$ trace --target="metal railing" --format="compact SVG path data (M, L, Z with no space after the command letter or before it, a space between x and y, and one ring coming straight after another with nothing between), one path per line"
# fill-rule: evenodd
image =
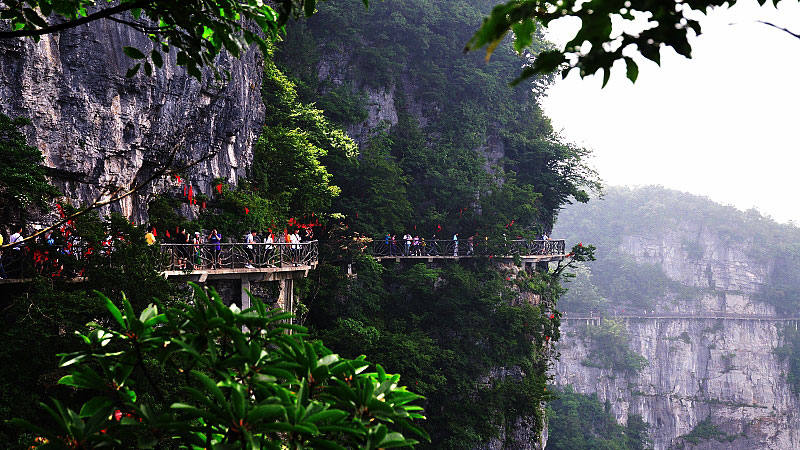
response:
M410 245L403 241L389 241L385 240L373 240L372 255L380 257L388 256L393 257L457 257L474 256L479 249L480 241L471 242L467 240L428 240L412 241ZM560 239L552 240L511 240L494 247L494 253L499 256L507 256L518 255L522 256L549 255L556 256L565 254L565 240ZM480 254L486 254L485 249L480 249Z
M318 240L306 242L296 243L234 243L174 244L160 244L164 271L177 271L235 269L261 269L300 266L312 266L317 264L319 255Z

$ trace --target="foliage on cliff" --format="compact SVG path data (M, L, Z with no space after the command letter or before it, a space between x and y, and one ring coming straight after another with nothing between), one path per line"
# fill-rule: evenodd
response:
M359 152L356 144L324 116L322 111L310 104L299 100L295 84L267 56L261 94L267 111L262 133L254 147L253 163L248 178L231 187L225 179L218 179L212 192L196 194L195 200L202 199L202 203L192 206L190 197L179 197L180 191L165 194L150 201L149 210L151 223L159 229L171 230L178 226L192 230L217 228L224 236L235 238L250 230L256 230L261 233L285 228L289 219L316 216L337 212L332 203L342 192L334 182L331 167L340 168L355 164L355 155ZM188 222L176 212L183 202L197 213L196 222ZM344 179L346 175L340 174L338 178Z
M505 279L509 277L485 261L428 267L424 264L382 266L370 257L360 257L355 264L356 277L342 277L337 266L323 265L301 296L310 309L307 322L315 333L343 356L351 357L363 353L382 362L388 370L402 374L412 388L427 398L425 406L428 419L423 426L431 433L432 445L419 447L455 449L471 448L496 436L501 426L510 432L519 417L532 423L534 433L542 428L541 403L549 399L547 370L552 358L551 343L559 338L559 317L552 308L557 284L544 274L524 275L538 278L540 304L521 303L517 286Z
M588 325L585 331L580 337L587 342L591 349L589 358L580 363L584 365L609 369L628 375L636 375L649 364L646 358L630 349L630 338L625 324L622 320L602 319L599 325Z
M741 435L737 434L729 434L723 431L713 423L711 417L708 417L697 423L693 429L688 433L681 436L676 440L678 442L674 446L675 449L680 450L684 449L687 443L693 445L701 444L704 441L714 440L721 443L730 443L737 439Z
M786 363L788 370L784 375L788 384L794 393L800 395L800 331L788 325L779 328L780 335L783 344L775 349L775 353L781 361Z
M549 403L547 408L548 428L548 437L547 448L555 450L587 450L591 449L614 450L642 450L651 448L651 442L648 438L648 426L639 415L628 414L626 427L619 425L610 410L611 406L608 402L602 404L596 394L587 395L576 393L571 386L566 386L563 391L556 392L557 399Z
M48 199L57 194L57 190L46 181L42 154L37 148L28 145L25 136L22 132L22 127L29 124L29 120L22 118L13 119L0 112L0 209L6 211L3 218L8 218L8 211L12 210L18 213L24 213L29 206L43 207Z
M34 276L34 281L29 284L4 284L2 303L4 313L0 336L4 345L0 346L0 412L0 441L8 448L14 448L20 432L5 421L15 416L36 422L42 415L37 403L51 397L80 401L82 396L56 382L64 372L57 368L56 353L78 351L80 342L68 337L75 330L85 330L85 324L103 315L103 304L92 294L92 290L104 290L111 298L120 299L122 290L129 293L129 301L139 309L155 298L169 299L176 295L177 289L158 273L158 248L146 246L143 232L118 214L102 220L95 213L83 216L68 228L73 238L84 243L87 247L73 247L72 252L82 252L91 246L95 250L79 262L70 256L58 257L54 247L46 245L33 245L30 251L50 252L48 258L36 266L44 271L45 276ZM114 251L108 256L101 254L102 242L110 234L113 238ZM56 236L56 244L63 247L67 244ZM80 284L75 282L74 275L82 275ZM64 276L51 276L55 272ZM25 447L23 442L19 442L20 448Z
M373 3L368 10L358 9L356 0L328 4L310 20L293 25L284 43L279 46L278 60L298 82L302 101L350 97L349 106L362 104L364 96L381 103L381 111L387 118L396 113L397 120L387 120L382 131L364 130L363 114L336 113L342 125L358 131L361 138L399 169L394 178L404 189L376 203L399 209L399 221L384 224L385 230L367 223L380 215L374 204L361 199L375 187L364 180L352 187L333 170L335 183L343 188L342 201L334 205L353 220L357 214L362 220L352 222L355 231L377 236L415 228L425 234L435 233L440 223L449 232L496 234L513 220L515 226L509 231L550 229L558 208L570 199L587 200L587 191L598 188L596 174L585 165L586 150L564 142L553 130L538 104L539 96L552 79L544 76L511 91L503 76L522 62L507 45L497 50L497 57L488 65L476 55L463 55L455 42L465 42L491 5L491 0L436 2L413 0ZM368 178L373 165L367 163L360 173ZM398 196L406 197L407 205Z

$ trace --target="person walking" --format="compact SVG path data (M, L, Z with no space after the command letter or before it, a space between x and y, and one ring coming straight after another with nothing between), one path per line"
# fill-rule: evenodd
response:
M212 268L216 268L221 263L220 259L222 235L214 228L206 240L212 245L212 249L213 259Z
M248 263L244 265L247 268L254 268L253 263L255 259L255 254L256 256L255 250L254 243L258 242L257 239L257 232L253 229L246 237L245 241L247 244Z
M292 259L294 266L298 266L300 257L300 239L299 235L297 231L296 231L290 235L290 239L292 255Z
M412 237L409 233L405 233L403 237L405 245L405 249L404 256L409 256L410 254L411 245L412 241Z
M273 244L275 239L271 229L270 228L267 238L265 242L266 260L267 263L271 263L270 262L274 253L274 246Z
M457 257L458 255L459 257L458 233L455 233L453 236L453 246L454 244L453 256Z
M193 262L193 266L195 270L199 270L201 267L202 258L201 260L202 237L199 231L196 231L192 239L193 249L194 253L193 257L194 261Z
M439 254L438 247L439 243L437 240L437 235L434 233L431 237L429 246L428 251L428 256L438 256Z
M474 255L474 236L470 235L467 241L467 256L471 256Z
M23 230L23 226L17 226L14 233L10 236L9 243L12 245L18 243L11 248L10 254L12 255L9 264L11 267L10 274L11 272L11 278L22 278L25 271L25 263L24 250L21 244L20 244L24 239L22 235Z

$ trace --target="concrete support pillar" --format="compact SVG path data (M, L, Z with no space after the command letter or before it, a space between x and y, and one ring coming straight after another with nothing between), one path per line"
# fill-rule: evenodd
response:
M294 312L293 284L293 279L287 279L278 281L279 285L278 306L282 309L287 312Z
M245 276L241 276L241 295L240 306L241 310L245 310L251 307L251 303L250 298L247 292L251 289L249 277Z

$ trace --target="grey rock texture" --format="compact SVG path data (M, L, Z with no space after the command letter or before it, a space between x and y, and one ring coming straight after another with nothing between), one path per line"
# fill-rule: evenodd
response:
M620 250L642 262L657 263L671 279L696 289L692 299L671 295L657 301L659 312L683 314L683 318L659 317L624 318L631 338L631 349L648 359L650 365L636 376L581 365L591 351L580 335L587 321L569 320L562 321L562 338L556 347L562 354L553 371L557 385L572 384L579 393L596 392L602 401L608 399L619 422L625 423L628 413L640 414L650 426L655 449L682 448L725 449L800 449L800 399L792 393L784 378L787 367L772 351L781 344L780 321L760 319L765 315L774 315L773 307L754 300L754 294L765 281L771 267L768 258L756 258L753 242L728 242L724 237L704 232L688 233L687 228L657 236L632 235L623 239ZM703 440L695 447L677 438L688 433L706 417L727 434L738 436L732 441ZM720 312L737 318L706 319Z
M233 183L245 175L252 160L252 145L259 135L264 113L260 92L263 71L262 56L258 50L252 48L239 60L224 55L219 57L218 66L230 72L230 79L217 84L210 72L204 73L203 83L197 82L176 65L174 55L168 58L163 69L148 78L142 72L129 80L124 75L134 62L122 53L123 46L133 46L148 52L153 46L146 37L127 27L110 21L97 21L56 35L44 36L39 43L24 39L0 41L0 111L11 116L25 116L33 121L26 131L30 144L40 148L53 175L53 182L76 203L88 203L96 199L106 187L126 186L146 180L152 172L163 165L173 147L177 145L176 166L207 158L183 173L197 193L211 194L213 178L221 177ZM140 222L146 221L146 202L154 191L180 188L164 179L140 193L110 208Z

